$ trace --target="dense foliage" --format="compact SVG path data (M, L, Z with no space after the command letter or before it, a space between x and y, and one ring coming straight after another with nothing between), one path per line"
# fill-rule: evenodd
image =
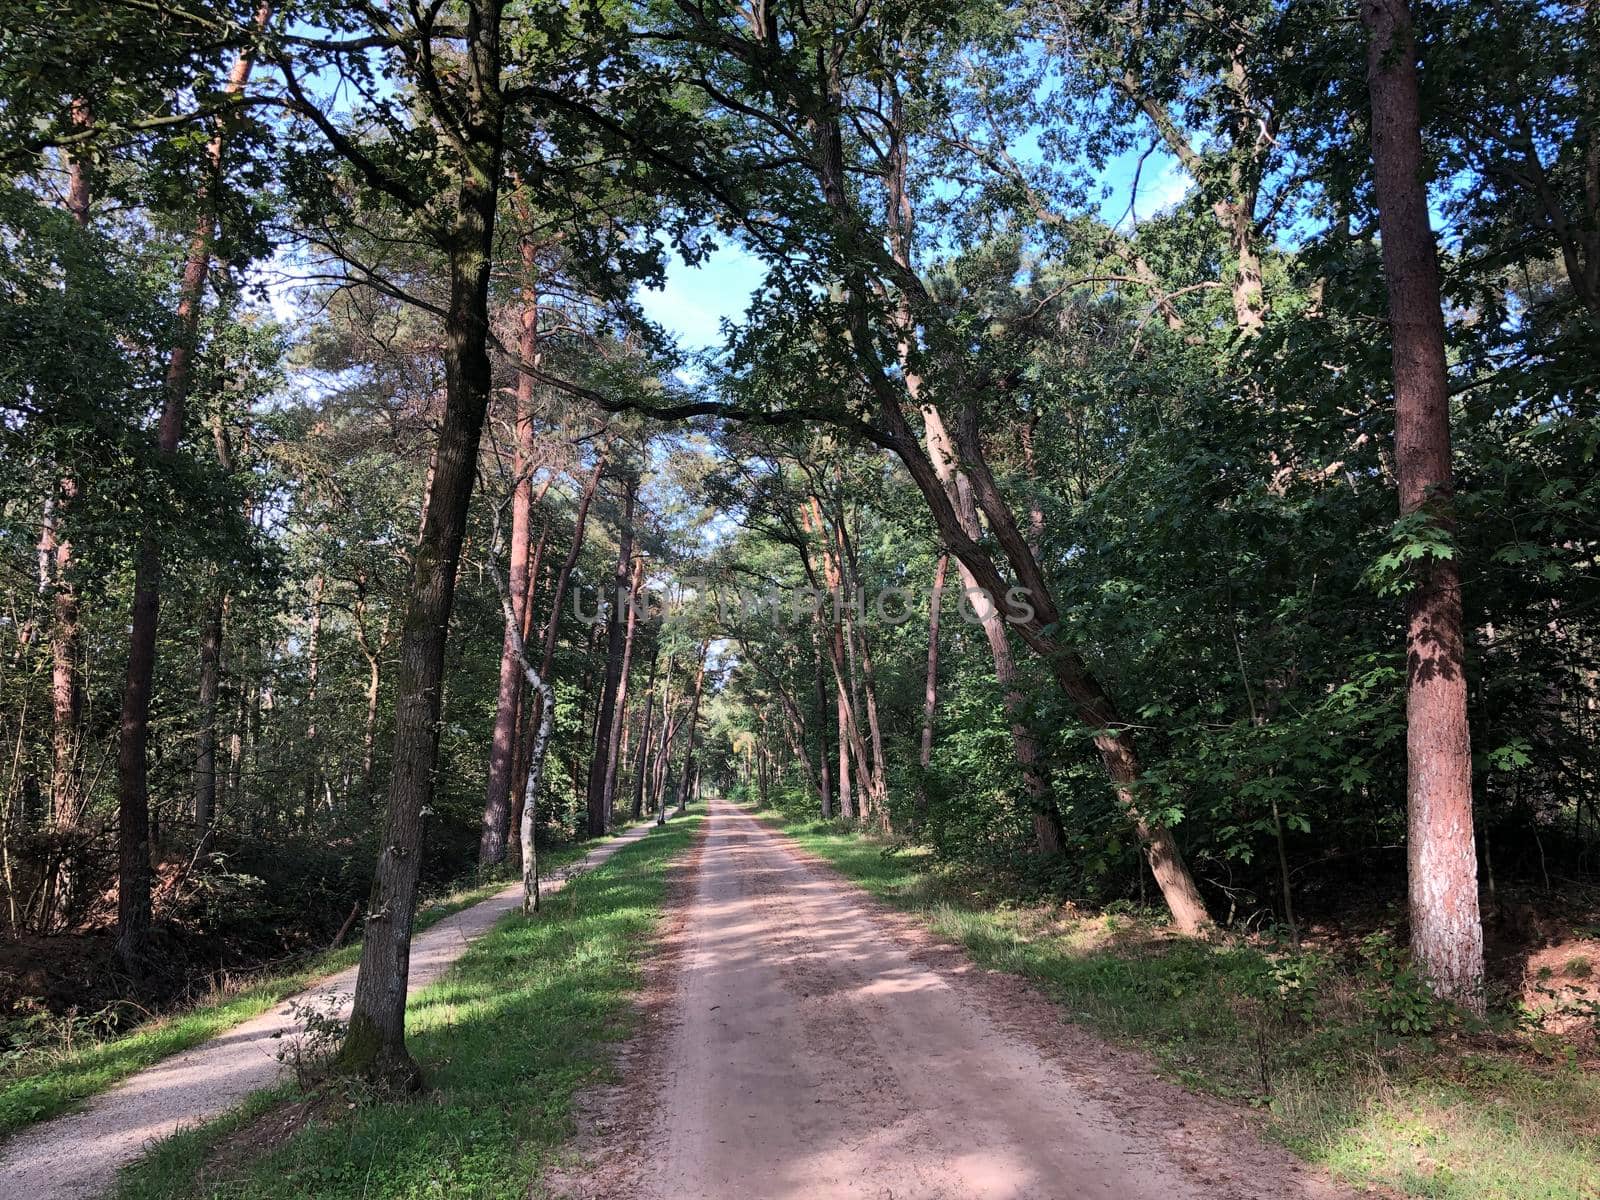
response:
M1592 889L1599 843L1600 433L1600 15L1593 4L1418 5L1424 143L1444 293L1456 488L1453 527L1397 511L1390 331L1370 156L1367 46L1359 20L1341 6L1049 0L734 6L477 0L418 6L349 5L0 4L0 410L2 926L17 948L76 937L106 960L141 792L128 773L130 628L155 550L160 594L144 763L156 954L125 936L120 968L167 996L216 966L258 961L325 941L371 886L399 812L421 821L421 877L432 884L519 858L516 817L533 761L535 833L548 843L677 803L694 787L846 817L929 844L943 859L1080 902L1183 897L1150 863L1192 871L1203 915L1242 928L1336 919L1367 899L1395 926L1407 851L1405 602L1421 563L1451 558L1463 574L1476 853L1491 919L1504 892ZM719 242L762 276L723 345L698 354L642 315L641 288L684 280ZM985 622L984 567L1031 598L1030 623ZM16 1015L67 1001L38 980L0 995ZM669 599L585 618L617 586ZM437 695L427 679L429 620L448 626ZM543 702L524 675L555 687L552 742L538 741ZM419 695L439 713L398 720Z

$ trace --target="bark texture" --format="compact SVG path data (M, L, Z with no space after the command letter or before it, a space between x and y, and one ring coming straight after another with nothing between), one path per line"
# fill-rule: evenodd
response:
M500 85L500 5L494 0L466 5L465 45L474 78L469 111L472 142L461 164L451 224L446 241L450 293L445 324L445 401L433 476L416 553L397 666L394 750L385 818L349 1028L340 1056L342 1067L403 1091L421 1086L420 1072L405 1047L404 1020L411 931L417 895L424 813L432 797L437 755L446 639L482 430L491 394L488 299L504 117Z
M624 644L616 705L617 711L608 744L603 789L603 809L606 826L610 826L613 818L615 797L621 761L625 753L625 735L627 728L628 685L637 626L637 599L643 578L643 557L636 557L627 596L627 611Z
M561 613L573 570L581 553L588 514L608 462L606 451L602 449L584 485L576 511L572 543L557 573L552 596L549 618L545 626L542 653L538 673L545 683L550 684ZM525 719L530 732L541 729L543 710L548 706L543 692L530 693L530 703ZM523 822L526 799L530 794L525 773L522 788L515 794L510 815L510 826L520 829ZM535 762L531 744L525 769L530 775Z
M919 820L925 817L928 804L926 777L931 767L934 726L937 707L940 648L940 629L944 589L948 572L949 554L941 554L936 566L930 601L927 662L923 703L923 719L919 752L919 775L916 800Z
M1054 855L1062 852L1062 833L1054 798L1041 764L1038 740L1026 719L1026 699L1018 680L1018 670L997 597L980 586L969 567L958 559L957 568L963 590L962 601L977 617L989 647L1006 714L1011 727L1013 747L1033 824L1036 850L1043 855ZM928 454L966 535L976 541L980 534L979 519L968 474L958 469L955 449L938 408L924 403L922 410ZM914 396L920 392L920 379L907 373L908 387Z
M1407 605L1408 868L1412 950L1415 960L1438 994L1481 1010L1484 963L1475 848L1460 572L1454 556L1419 559ZM1443 321L1435 246L1427 209L1415 46L1405 0L1362 0L1361 13L1369 35L1368 76L1372 110L1372 148L1383 265L1391 318L1400 512L1403 517L1419 514L1448 537L1455 531L1449 404Z

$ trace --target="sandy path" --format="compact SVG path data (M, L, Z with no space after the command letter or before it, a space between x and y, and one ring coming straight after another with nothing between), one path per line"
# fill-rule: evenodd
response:
M113 1187L117 1170L140 1155L150 1142L224 1114L253 1093L278 1083L285 1071L275 1057L284 1037L296 1029L287 1000L275 1008L189 1050L162 1061L89 1101L85 1108L26 1129L0 1145L0 1196L10 1200L74 1200L102 1195ZM439 978L470 944L521 903L520 881L487 900L439 922L413 940L407 992L414 993ZM593 867L654 828L646 823L601 846L542 884L546 893L558 890L573 873ZM323 1007L335 998L347 1013L357 974L354 967L327 978L291 999Z
M1118 1053L1094 1044L1095 1067L1083 1070L1055 1055L1021 1027L1017 1008L987 1001L966 960L923 953L891 917L840 876L805 859L788 839L729 805L712 802L712 820L675 938L678 956L667 1028L644 1036L661 1044L628 1052L648 1079L626 1104L649 1115L661 1135L602 1189L606 1195L677 1200L759 1200L1049 1198L1064 1200L1201 1200L1345 1196L1235 1129L1222 1146L1209 1128L1203 1153L1186 1153L1187 1126L1205 1127L1205 1104L1175 1091L1168 1104L1119 1101L1092 1080ZM1053 1011L1033 1025L1070 1030Z

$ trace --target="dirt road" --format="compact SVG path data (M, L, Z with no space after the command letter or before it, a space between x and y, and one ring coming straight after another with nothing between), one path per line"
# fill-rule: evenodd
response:
M731 806L713 801L710 825L673 939L676 957L662 1019L652 1019L624 1065L643 1081L606 1102L642 1118L653 1133L607 1181L605 1169L579 1185L582 1193L675 1200L755 1200L1049 1198L1063 1200L1279 1200L1347 1195L1257 1140L1236 1116L1157 1081L1137 1062L1064 1025L1052 1006L1015 980L978 971L956 953L931 943L827 868L806 860L791 841Z
M151 1142L226 1113L252 1093L276 1084L284 1071L276 1057L284 1036L295 1033L296 1024L288 1006L296 1001L347 1012L355 981L356 968L349 968L267 1012L211 1040L138 1073L114 1089L92 1099L83 1110L47 1121L0 1143L0 1196L10 1200L83 1200L109 1192L119 1168L139 1156ZM481 903L441 921L413 940L407 992L414 993L440 977L471 943L522 902L520 882ZM594 866L655 827L647 823L600 847L544 884L545 892L558 890L570 874Z

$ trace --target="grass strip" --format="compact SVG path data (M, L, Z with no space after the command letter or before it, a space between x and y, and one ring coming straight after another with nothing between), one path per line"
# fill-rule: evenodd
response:
M20 1056L0 1072L0 1137L72 1109L84 1100L110 1088L140 1070L229 1030L329 975L349 967L360 958L360 940L337 950L321 953L295 967L265 975L210 996L189 1007L157 1017L124 1034L66 1050L51 1050ZM502 878L455 891L419 908L414 931L420 933L441 920L492 897L515 880ZM578 859L594 848L594 843L583 843L542 853L541 870L546 873Z
M257 1200L450 1197L454 1200L513 1200L540 1193L538 1182L573 1129L572 1104L578 1090L607 1068L603 1049L631 1028L629 1003L640 982L639 954L657 927L666 893L668 863L688 847L702 818L694 813L629 846L549 899L532 922L512 913L471 947L444 978L412 999L408 1013L409 1046L423 1070L429 1088L419 1099L380 1102L349 1083L328 1083L312 1118L280 1142L254 1136L294 1093L287 1087L259 1096L233 1115L168 1140L124 1172L117 1195L124 1200L174 1200L197 1197Z

